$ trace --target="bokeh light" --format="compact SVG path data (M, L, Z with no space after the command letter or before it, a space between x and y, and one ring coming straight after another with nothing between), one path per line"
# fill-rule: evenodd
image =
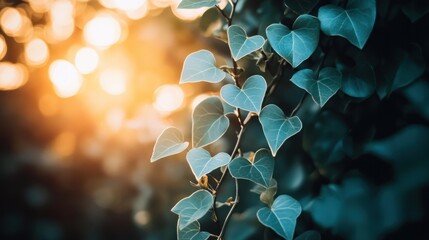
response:
M38 13L42 13L47 12L52 4L53 0L30 0L28 1L30 5L30 6L34 12Z
M136 10L147 4L146 0L113 0L115 7L120 10L125 11L131 11Z
M55 96L54 96L50 94L45 94L39 99L38 103L39 111L46 117L54 116L54 115L58 113L59 109L59 104Z
M69 62L65 60L56 60L50 65L49 70L49 75L50 79L54 86L54 90L59 97L66 98L71 97L77 94L81 87L83 81L82 77L78 71L74 66L74 65Z
M65 131L56 136L56 137L52 143L51 148L52 152L58 157L61 158L65 158L71 156L74 152L76 144L76 137L74 133L70 131Z
M79 72L83 74L87 74L91 73L96 70L97 67L99 62L99 56L97 52L97 51L92 48L88 47L84 47L84 48L79 49L75 56L75 65Z
M184 99L184 93L182 89L177 85L173 84L167 84L169 85L164 85L158 88L155 92L156 98L154 104L154 108L161 113L166 113L166 114L177 110L182 106Z
M202 7L204 8L192 9L179 9L178 6L182 0L171 0L171 8L174 15L179 18L183 20L190 21L194 20L203 15L203 14L208 8Z
M1 11L0 15L1 15L0 19L0 23L3 30L6 34L13 37L18 35L18 34L21 30L24 24L24 20L21 14L17 9L9 7L6 7Z
M15 64L8 62L0 62L0 90L13 90L18 88L22 86L27 82L28 78L28 73L24 65L20 64L19 63Z
M84 37L86 41L90 44L98 47L105 48L110 46L116 43L120 40L121 36L121 32L122 32L120 23L112 15L106 14L99 14L92 19L85 25L84 30Z
M106 93L113 95L118 95L122 94L126 91L127 85L127 73L124 71L120 69L105 69L100 75L99 81L102 88Z
M5 56L7 52L7 46L4 36L0 34L0 60L3 59L4 55Z
M40 65L44 63L45 63L49 56L49 50L47 44L43 40L39 38L35 38L26 44L25 49L25 59L28 65Z

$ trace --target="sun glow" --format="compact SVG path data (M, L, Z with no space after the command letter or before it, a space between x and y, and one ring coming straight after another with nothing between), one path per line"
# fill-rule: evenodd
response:
M182 106L184 99L184 93L182 89L177 85L173 84L169 85L164 85L158 88L155 92L156 98L154 104L154 108L161 113L166 113L166 114L177 110Z
M2 36L4 35L0 35L0 60L3 59L4 55L5 56L7 52L7 45L4 37Z

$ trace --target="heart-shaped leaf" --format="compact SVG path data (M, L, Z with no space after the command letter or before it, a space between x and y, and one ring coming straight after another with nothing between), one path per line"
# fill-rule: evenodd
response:
M251 162L247 159L243 157L239 157L231 161L228 167L231 174L234 178L241 179L246 179L269 188L272 177L274 168L274 159L271 155L269 151L265 149L259 149L255 154L253 162Z
M188 225L181 230L180 231L179 226L183 220L179 217L177 228L177 239L180 240L206 240L210 237L210 233L206 232L201 232L200 229L200 225L198 221L193 222Z
M297 86L307 91L312 97L314 101L322 107L341 87L341 73L334 68L328 67L320 70L319 76L315 76L313 70L309 69L304 69L299 71L292 76L291 81Z
M219 1L217 0L182 0L178 6L179 9L196 9L204 7L212 7L219 3Z
M352 68L340 66L342 64L337 64L337 68L342 72L342 83L341 90L346 94L352 97L359 98L366 98L372 95L376 88L376 78L375 73L371 65L361 57L360 57L355 60L357 64Z
M321 23L321 29L326 35L333 36L340 36L346 38L351 43L362 50L369 37L374 25L376 16L376 4L375 0L349 0L345 10L341 7L332 4L326 5L320 8L318 13L318 17Z
M306 14L305 14L298 17L295 21L291 30L287 27L281 24L272 24L266 28L267 37L274 51L291 64L294 68L301 64L304 60L308 59L317 47L319 40L320 24L317 18Z
M282 110L277 106L273 104L269 104L263 108L259 116L259 120L262 126L264 134L271 150L273 156L275 156L277 152L284 142L289 138L296 134L302 129L302 125L301 120L297 116L286 118Z
M214 142L220 138L227 130L229 126L229 119L224 115L224 111L222 103L219 97L209 97L201 102L193 111L192 132L192 143L193 147L202 147L210 144Z
M188 147L189 143L184 141L182 133L177 129L173 127L170 127L165 129L157 139L154 148L151 158L151 162L154 162L162 158L177 154L183 151Z
M280 195L275 199L271 209L267 207L260 209L257 213L257 217L261 224L272 229L279 235L288 240L292 240L293 238L296 222L297 217L301 214L301 207L298 201L291 197L287 195Z
M209 192L205 190L198 190L189 196L181 200L173 207L171 211L179 216L180 220L179 221L179 227L178 225L179 230L183 230L187 226L196 221L205 215L210 209L213 205L214 199L213 195Z
M221 91L221 95L225 102L233 106L247 111L259 113L261 110L262 104L267 86L265 79L259 75L256 75L249 77L243 85L241 89L232 84L228 84L222 87Z
M308 13L317 5L318 1L319 0L285 0L285 5L296 13L300 15L307 13Z
M193 173L197 180L198 180L203 176L218 168L228 164L230 160L230 156L226 153L222 152L212 157L209 152L204 149L200 148L191 149L187 154L186 158L191 168Z
M265 40L262 36L258 35L250 37L247 37L246 31L239 26L233 25L228 28L227 32L228 36L228 44L233 57L237 61L247 55L261 48L264 44Z
M308 230L310 231L307 231L303 233L296 238L294 239L297 240L321 240L321 237L319 232L312 230Z
M226 77L226 73L220 69L215 65L215 57L210 51L206 50L201 50L188 55L185 59L180 79L180 84L185 83L200 82L202 81L212 83L217 83L221 81Z

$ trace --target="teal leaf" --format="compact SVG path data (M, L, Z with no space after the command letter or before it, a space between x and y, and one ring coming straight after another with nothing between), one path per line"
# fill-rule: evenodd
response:
M180 231L179 226L183 220L180 217L178 221L177 232L177 239L180 240L206 240L210 237L210 233L206 232L201 232L200 229L200 225L198 221L195 221L191 223L185 227L181 230Z
M269 104L263 108L259 116L259 120L262 126L264 134L271 150L273 156L275 156L277 152L286 140L299 132L302 128L302 124L300 119L296 116L291 117L287 118L279 107L273 104Z
M289 8L296 13L300 15L308 13L317 5L318 1L319 0L285 0L285 5Z
M241 179L246 179L269 188L272 177L274 168L274 159L271 155L269 151L265 149L259 149L255 154L254 158L252 162L247 159L243 157L239 157L231 161L228 167L231 174L234 178Z
M375 0L349 0L345 10L341 7L331 4L323 6L319 10L318 17L321 23L321 29L326 35L333 36L340 36L346 38L351 43L362 50L369 37L374 25L376 16L376 4Z
M248 37L244 29L237 25L233 25L228 28L227 32L228 38L228 44L233 58L237 61L247 55L261 48L264 44L265 40L262 36L258 35L250 37Z
M233 84L228 84L222 87L221 91L221 95L225 102L233 106L247 111L259 113L261 110L262 104L267 86L265 79L259 75L256 75L249 77L243 85L241 89Z
M193 147L202 147L210 144L218 140L227 130L229 126L229 119L224 115L224 111L222 103L219 97L209 97L201 102L193 111L192 132L192 143Z
M212 157L209 152L202 148L197 148L190 150L187 154L186 158L191 168L193 173L197 180L198 180L203 176L218 168L228 164L230 160L230 156L227 154L222 152Z
M417 1L419 0L415 1L408 1L404 4L402 8L402 12L414 23L415 22L424 16L429 13L429 5L428 1L423 0Z
M196 9L204 7L212 7L218 4L220 2L217 0L182 0L178 6L179 9Z
M187 83L200 82L202 81L212 83L217 83L221 81L226 77L226 73L220 69L215 65L215 57L210 51L206 50L201 50L188 55L185 59L180 79L180 83Z
M278 185L276 180L273 177L269 185L270 186L264 187L260 185L256 185L251 191L260 195L259 197L260 201L270 206L271 206L274 200L274 196L276 195L278 189Z
M309 58L316 49L319 41L320 24L317 18L306 14L305 14L298 17L295 21L291 30L287 27L281 24L271 24L266 30L268 40L274 50L278 54L288 62L295 68L305 60Z
M157 139L154 148L151 158L151 162L154 162L162 158L177 154L183 151L188 147L189 143L184 141L182 133L178 129L170 127L164 130Z
M179 216L180 220L179 221L179 227L178 225L179 230L182 230L193 222L194 222L203 217L210 209L213 205L214 199L213 195L209 192L205 190L198 190L189 196L181 200L173 207L171 211Z
M319 232L312 230L308 230L310 231L307 231L303 233L296 238L294 239L297 240L321 240L321 237Z
M392 92L411 83L416 80L424 73L426 65L425 61L423 56L421 47L416 44L412 44L407 51L401 49L396 52L393 57L388 58L392 60L386 63L384 67L385 71L385 78L377 87L377 93L381 99L388 95Z
M301 214L301 207L298 201L291 197L287 195L280 195L275 199L271 209L267 207L261 209L257 212L257 216L261 224L272 229L279 235L288 240L292 240L293 238L296 222L297 217Z
M356 61L356 66L352 68L342 68L342 66L340 70L342 73L342 83L341 90L346 94L352 97L359 98L366 98L372 95L376 88L376 78L375 73L371 65L362 58Z
M297 86L307 91L312 97L314 101L322 107L341 87L341 73L334 68L328 67L320 70L319 76L315 76L313 70L309 69L304 69L299 71L292 76L291 81Z

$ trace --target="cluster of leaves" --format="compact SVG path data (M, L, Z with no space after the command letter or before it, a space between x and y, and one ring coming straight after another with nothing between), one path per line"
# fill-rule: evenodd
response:
M256 212L259 223L271 229L278 235L286 239L293 239L296 221L302 210L301 203L288 195L276 195L278 189L277 182L273 177L276 155L287 140L300 132L304 126L301 120L296 114L308 93L321 109L338 92L352 100L359 101L369 98L376 92L380 99L387 97L395 90L408 85L422 75L425 69L421 48L415 44L410 46L410 51L400 51L400 57L393 60L396 66L395 71L386 73L383 81L376 82L376 74L370 60L361 51L365 46L374 27L377 13L375 0L360 0L334 1L327 3L311 0L284 0L285 13L276 20L281 23L270 23L265 26L261 35L248 36L243 25L233 22L239 0L230 0L223 10L217 0L184 0L180 3L179 8L192 9L206 7L216 9L224 19L220 31L224 31L230 54L229 66L218 66L214 54L207 50L201 50L190 54L185 60L180 80L180 84L203 82L222 85L218 96L208 97L196 106L192 114L192 133L191 148L186 155L186 159L198 183L196 192L178 202L171 210L179 216L177 231L178 239L207 239L211 237L222 239L235 207L239 202L239 179L252 182L258 187L252 190L260 195L260 201L267 205ZM284 72L292 73L289 80L297 87L306 91L302 99L288 116L278 104L267 103L275 91L279 81L283 79ZM176 128L170 127L161 134L156 142L151 160L152 162L187 150L190 144L184 140L182 133ZM269 149L262 148L243 153L241 143L243 135L250 122L257 118ZM214 221L219 221L216 209L224 206L230 207L219 233L211 233L200 230L199 220L212 211ZM221 139L230 128L235 128L236 140L231 153L223 152L212 153L206 148ZM227 175L234 179L236 194L223 203L217 201L217 195ZM246 58L254 61L259 70L246 71L239 65L239 61ZM321 239L317 232L308 231L295 239ZM220 179L210 175L213 171L220 171ZM249 76L243 79L247 72L259 72ZM342 47L333 48L333 43L339 43ZM316 154L315 158L320 158L321 154ZM341 134L341 125L337 133ZM326 156L326 160L332 156Z

